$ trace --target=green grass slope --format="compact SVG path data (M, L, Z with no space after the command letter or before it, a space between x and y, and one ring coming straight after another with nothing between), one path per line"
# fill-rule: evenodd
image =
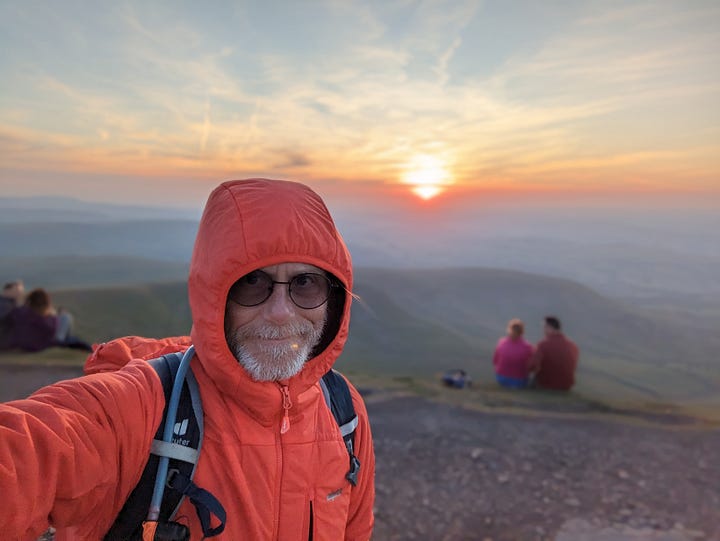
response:
M79 289L65 289L51 292L55 304L66 308L75 316L76 334L90 342L102 342L117 337L129 335L139 335L151 337L161 337L188 334L191 327L191 318L187 298L187 289L184 281L165 284L153 284L142 286L124 286L105 288Z
M720 367L711 353L714 347L713 335L699 335L692 329L641 313L633 307L607 298L579 284L565 280L505 270L468 268L464 269L392 271L382 269L361 269L357 271L356 289L369 307L354 306L349 344L339 366L344 370L422 377L432 376L448 368L462 367L469 371L477 382L485 383L494 381L491 359L495 344L510 317L521 317L527 322L529 339L539 340L543 315L551 313L561 316L569 334L581 347L581 357L576 392L595 400L609 400L623 404L659 404L695 401L702 405L720 404Z
M576 391L594 399L654 403L694 402L705 406L720 396L720 369L712 355L714 335L695 336L679 323L651 317L571 281L502 270L470 268L466 269L394 271L379 269L357 269L356 290L363 302L354 304L349 340L338 367L343 370L381 375L431 378L444 369L462 367L469 371L478 383L493 382L491 359L494 346L510 317L521 317L527 322L529 339L539 339L542 315L557 313L582 350ZM56 304L67 307L76 317L77 334L94 343L129 334L159 337L189 333L191 321L185 282L149 285L64 289L52 290Z
M23 278L27 288L42 287L48 289L72 287L76 288L101 287L155 283L162 283L185 280L188 272L188 264L129 256L78 256L64 255L60 256L16 257L0 257L0 275L7 281L18 278Z

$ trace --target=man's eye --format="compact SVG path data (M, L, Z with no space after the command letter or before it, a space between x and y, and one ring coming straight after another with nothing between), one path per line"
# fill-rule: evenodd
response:
M259 284L262 280L262 276L256 272L252 272L241 279L241 283L251 286Z
M318 284L320 277L314 274L301 274L296 276L293 280L294 285L297 287L304 288L314 287Z
M312 284L313 282L313 278L309 275L305 274L301 274L301 275L296 276L293 280L296 286L301 287L307 286Z

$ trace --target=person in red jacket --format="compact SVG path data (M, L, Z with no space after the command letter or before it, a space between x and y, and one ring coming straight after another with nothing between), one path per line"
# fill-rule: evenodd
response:
M184 349L192 342L195 350L190 366L199 388L204 412L204 438L193 481L221 501L227 512L225 531L212 540L367 541L373 532L374 452L366 408L356 388L349 386L358 421L353 448L360 465L356 486L347 480L349 456L336 422L325 401L319 380L334 365L347 339L353 283L350 255L321 198L305 185L286 181L252 179L222 183L210 196L201 219L190 266L188 289L193 322L190 337L150 341L125 339L98 346L85 369L97 373L45 387L27 399L0 405L0 486L6 504L0 507L0 530L4 539L34 540L51 525L58 540L102 540L143 471L166 402L157 372L144 360ZM187 497L175 516L189 528L192 540L203 538L201 523ZM115 354L133 359L117 371L104 363Z
M575 382L575 374L579 357L579 351L577 345L562 333L560 320L554 316L546 316L544 326L545 338L537 344L535 352L530 363L530 370L534 375L534 382L536 386L543 388L566 391L570 390Z

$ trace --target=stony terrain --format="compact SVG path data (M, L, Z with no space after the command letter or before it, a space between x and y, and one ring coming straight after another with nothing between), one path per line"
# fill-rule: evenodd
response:
M717 429L647 424L639 421L622 422L610 417L569 418L480 412L410 396L374 398L372 394L367 399L375 440L377 459L377 491L375 540L457 540L660 541L720 540L720 433Z
M617 415L617 411L569 396L551 397L531 393L509 394L490 389L447 391L438 388L390 389L362 381L374 434L377 459L376 529L373 540L584 541L720 541L720 431L715 424L699 424L688 418L653 412ZM24 397L40 385L79 374L78 367L1 367L0 400Z

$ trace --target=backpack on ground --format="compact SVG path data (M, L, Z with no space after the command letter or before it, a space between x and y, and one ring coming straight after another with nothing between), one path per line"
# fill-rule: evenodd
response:
M471 378L464 369L452 369L446 371L442 376L442 380L445 385L451 387L461 389L467 386L471 386L472 382Z
M151 449L151 453L140 480L129 496L103 541L189 541L189 532L186 526L172 520L186 495L195 507L201 523L204 538L219 535L225 527L226 513L221 503L209 492L199 487L192 481L203 440L203 411L197 382L188 366L195 349L191 346L185 351L168 353L148 361L160 376L165 396L165 409ZM338 425L349 457L349 470L346 477L352 485L356 485L360 464L354 453L354 435L358 422L349 388L343 376L335 370L331 370L319 381L325 401ZM145 339L131 337L120 345L126 349L129 343L140 341L141 350L147 346ZM90 358L97 364L99 350ZM102 372L111 368L101 363ZM219 525L212 526L212 516Z

